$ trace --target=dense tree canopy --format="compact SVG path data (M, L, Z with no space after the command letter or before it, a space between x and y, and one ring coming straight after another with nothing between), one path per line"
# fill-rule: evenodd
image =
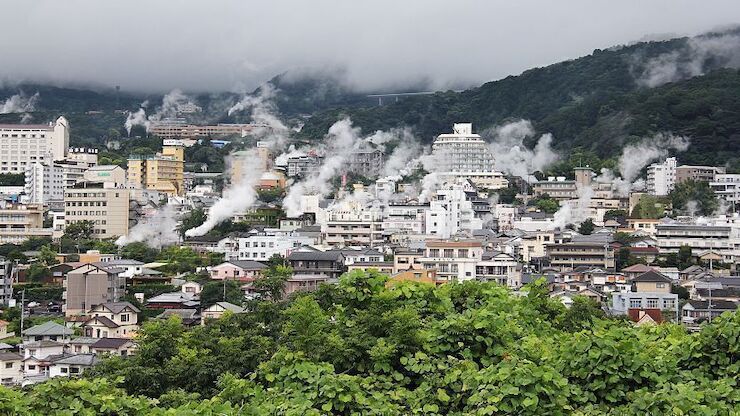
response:
M107 359L81 380L57 380L32 387L23 393L0 387L0 414L44 414L71 408L79 414L146 414L161 415L268 414L313 415L329 414L428 415L507 414L536 415L546 414L611 415L678 414L720 415L740 410L740 391L736 381L740 364L740 313L726 314L692 334L672 323L654 327L634 327L624 321L605 318L601 309L588 299L576 298L571 310L549 297L543 282L535 282L527 296L512 296L506 288L490 283L469 282L438 287L413 282L389 283L384 274L355 272L344 275L338 284L280 301L256 301L248 304L248 313L227 315L204 326L185 331L177 318L147 323L140 333L140 351L135 357Z

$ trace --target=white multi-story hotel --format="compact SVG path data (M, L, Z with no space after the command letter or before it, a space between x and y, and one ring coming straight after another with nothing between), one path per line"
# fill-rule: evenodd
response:
M26 203L51 205L56 203L61 204L64 199L64 189L65 185L64 178L64 172L62 168L56 164L47 164L39 162L35 162L27 165L25 171L25 185L24 190L27 199Z
M461 232L472 232L472 230L477 230L483 228L483 220L476 217L476 211L473 202L468 199L468 193L474 190L469 183L463 182L461 183L449 184L438 190L430 203L430 208L425 213L425 226L426 234L440 238L449 238L454 235Z
M25 173L26 167L34 163L41 162L50 163L55 160L65 159L69 143L69 123L64 117L60 117L53 123L39 125L23 124L0 124L0 173Z
M652 195L661 196L667 195L675 188L677 162L676 158L667 158L664 162L651 164L647 170L647 192Z
M493 165L493 156L487 143L477 134L472 133L472 123L455 123L453 127L453 134L442 134L437 137L432 147L436 160L439 165L437 171L446 177L456 177L469 179L479 186L488 189L497 189L507 187L508 181L501 172L495 171Z
M708 183L717 197L722 199L729 203L734 204L740 203L740 174L723 174L717 174L712 182Z

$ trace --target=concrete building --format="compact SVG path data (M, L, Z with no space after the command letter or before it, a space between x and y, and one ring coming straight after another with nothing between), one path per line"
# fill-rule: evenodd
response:
M251 230L248 236L228 237L220 241L214 251L224 253L225 260L245 260L266 261L276 254L285 257L289 256L291 252L303 246L317 243L314 238L303 236L291 231L285 232L279 232L269 229L262 230Z
M579 266L598 267L607 270L614 270L615 265L614 258L614 253L608 244L597 242L566 242L550 244L546 246L547 255L550 261L550 265L561 270L572 270Z
M322 162L323 158L314 154L311 154L303 156L297 156L288 158L287 165L287 177L302 177L311 175L318 172Z
M427 240L424 252L424 256L418 259L425 269L437 269L437 280L450 282L471 280L476 278L476 266L482 259L484 250L480 241L472 240Z
M183 138L187 139L236 136L241 137L247 136L251 131L260 126L251 124L227 124L205 125L194 125L185 123L184 120L166 120L159 122L153 122L149 129L149 134L165 139L179 139Z
M64 289L63 296L65 303L63 309L67 317L86 314L92 306L114 302L118 302L125 292L125 278L120 276L121 269L88 263L80 266L68 272L63 285Z
M384 243L382 224L383 218L382 212L376 208L367 208L356 202L340 203L326 211L326 221L322 231L325 236L325 243L330 246L335 247L355 246L376 247Z
M132 218L130 211L130 190L122 187L113 187L112 183L90 182L80 182L73 187L65 189L65 225L83 221L91 221L94 225L93 234L95 238L104 239L127 235Z
M676 182L676 175L677 161L675 157L669 158L660 163L654 163L649 166L647 170L647 179L646 186L648 194L659 196L664 196L669 194L674 189Z
M89 182L94 182L111 183L115 185L126 185L126 170L117 165L95 165L97 166L92 166L83 172L83 180Z
M52 237L52 228L43 228L44 213L44 209L43 205L37 204L23 204L0 201L0 244L10 243L15 244L19 244L33 237Z
M725 262L732 264L734 260L735 253L731 239L732 227L728 226L702 225L694 224L669 223L656 225L656 237L660 254L675 253L679 251L680 247L685 245L691 247L694 253L711 250L722 256Z
M683 165L676 168L676 185L690 180L701 182L711 182L715 180L716 175L721 174L725 174L725 167L703 166L697 166Z
M384 165L384 153L377 149L367 149L365 150L355 150L350 156L347 162L346 169L347 172L351 172L370 178L376 178L382 174Z
M163 146L162 153L154 155L134 155L129 157L128 164L128 182L138 188L153 190L165 193L171 196L183 196L185 191L184 184L184 148L181 146Z
M48 163L65 158L69 145L69 123L64 117L60 117L53 123L37 125L27 124L0 124L0 173L24 173L27 166L37 162Z
M25 182L24 191L26 195L24 201L28 203L50 206L59 206L63 203L65 182L64 171L60 165L53 163L48 163L36 162L26 165L25 173Z
M570 200L578 197L577 192L576 180L568 180L564 177L549 177L545 180L537 181L531 184L532 190L535 197L541 197L546 195L553 199L560 200Z
M481 260L476 265L476 278L479 280L493 282L516 289L521 287L521 272L517 270L518 266L518 261L513 256L497 251L487 251L482 254Z
M740 204L740 174L730 174L723 173L715 175L714 180L709 183L715 194L719 198L731 204L735 205Z
M494 170L493 165L493 156L487 143L477 134L472 133L472 123L454 123L452 134L441 134L435 140L432 146L433 154L438 165L437 170L442 177L448 179L459 178L468 179L482 188L491 189L507 188L508 182L502 173Z
M426 213L429 209L429 204L410 204L390 203L383 211L383 220L381 228L384 235L388 236L392 234L410 234L415 235L426 234L425 221Z

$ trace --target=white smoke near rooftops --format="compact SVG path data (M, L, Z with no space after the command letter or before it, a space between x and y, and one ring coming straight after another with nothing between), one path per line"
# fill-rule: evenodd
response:
M145 109L149 107L149 101L147 100L140 104L139 110L129 113L124 123L124 126L130 136L133 126L142 126L149 132L152 122L159 121L170 118L175 118L184 106L189 105L194 105L194 101L179 89L174 89L163 96L162 105L156 108L155 112L148 116Z
M148 246L159 249L164 246L175 244L179 241L179 237L177 233L177 211L175 206L168 204L158 210L150 217L144 219L130 229L127 235L119 237L114 244L121 246L136 242L145 242Z
M494 169L510 175L526 179L530 178L533 172L542 171L557 160L559 156L551 147L553 139L551 134L542 134L533 150L528 148L522 143L526 138L534 135L535 131L530 121L522 119L486 130L483 135L492 139L489 146L494 159Z
M5 100L0 106L0 114L21 113L31 112L35 111L35 107L40 95L37 91L35 94L29 97L21 93L13 95Z
M641 170L654 160L667 158L670 150L681 151L685 151L688 147L690 143L690 139L683 136L677 136L670 133L658 133L651 137L644 139L637 143L627 145L623 150L622 154L619 159L619 169L622 176L625 180L631 183L637 178Z
M705 35L688 39L685 46L680 50L676 50L662 54L646 62L637 80L638 84L650 88L704 74L707 70L718 66L736 68L740 67L740 35L736 33L729 33L721 35ZM713 61L713 65L708 68L708 61Z
M589 218L590 204L594 194L593 188L589 186L578 188L577 193L578 199L574 201L565 201L558 211L554 215L553 221L550 225L550 229L561 229L570 224L579 224Z
M229 219L233 216L244 212L251 207L257 201L258 197L255 187L258 183L263 172L260 168L261 164L260 159L254 147L247 151L247 155L240 160L244 165L242 168L242 176L236 184L224 190L223 195L214 205L209 208L206 221L199 226L186 231L185 235L189 237L200 236L204 235L220 223Z
M304 195L317 194L324 198L331 190L331 180L339 174L349 158L353 150L362 145L363 141L359 140L360 130L352 126L352 122L348 117L334 123L330 128L326 138L325 156L322 163L317 172L292 185L283 201L283 206L288 217L296 217L302 214L301 201Z

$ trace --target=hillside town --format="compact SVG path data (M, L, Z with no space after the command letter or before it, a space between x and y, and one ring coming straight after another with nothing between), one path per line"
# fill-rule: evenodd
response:
M332 191L307 188L297 196L290 191L319 176L335 155L320 147L280 154L253 131L271 129L257 124L221 128L243 140L246 149L232 153L224 173L186 171L185 148L206 140L214 133L180 135L190 130L158 127L151 135L161 134L161 150L154 154L130 154L126 167L100 164L97 149L69 147L70 123L63 117L44 125L0 125L2 173L24 173L25 186L1 186L0 243L3 251L2 304L5 311L0 326L0 381L5 385L28 385L51 378L78 375L95 365L103 355L129 356L137 353L137 334L143 321L179 316L185 326L203 325L226 314L244 313L245 302L263 297L279 298L337 283L341 274L374 270L389 276L390 281L414 281L437 286L474 280L496 283L522 295L533 282L546 286L550 297L569 307L580 298L590 299L610 316L622 316L637 326L676 322L692 330L726 312L736 311L740 297L740 197L740 174L728 174L723 167L682 165L676 157L661 158L643 167L644 179L615 177L582 165L563 176L546 176L534 171L521 175L495 170L496 155L470 123L456 123L449 133L438 135L426 157L434 161L434 171L417 180L422 168L399 175L384 175L394 155L381 146L353 146L336 168ZM258 197L243 210L234 209L203 232L192 233L215 215L215 208L240 186ZM707 212L698 201L688 201L689 210L678 210L667 196L685 187L709 189L714 212ZM220 146L229 141L227 133L210 145Z

